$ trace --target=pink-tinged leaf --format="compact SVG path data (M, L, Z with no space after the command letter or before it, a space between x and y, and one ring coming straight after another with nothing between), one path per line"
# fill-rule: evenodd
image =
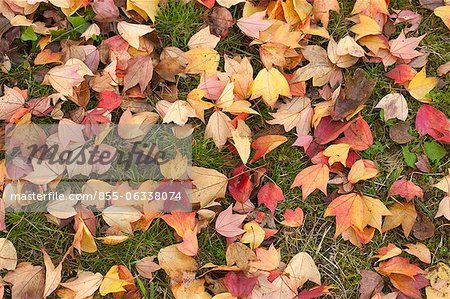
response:
M318 144L326 144L334 140L342 133L347 130L354 121L349 122L343 121L334 121L331 117L327 116L327 117L322 118L319 124L314 132L314 135Z
M409 60L423 55L423 53L417 51L416 48L419 44L421 40L425 37L425 35L415 38L406 38L403 30L396 39L389 42L390 46L390 53L394 56L405 60Z
M225 276L224 280L224 284L228 291L234 296L238 298L249 296L253 290L255 286L258 279L257 277L247 277L244 273L240 272L236 272L230 271Z
M232 172L233 178L229 182L228 187L229 191L232 196L237 202L242 203L246 202L249 198L254 188L254 186L251 180L251 175L250 171L243 172L244 166L246 165L242 164L238 167Z
M445 143L450 143L450 120L446 117L444 113L429 105L425 104L420 107L417 113L416 117L415 126L421 137L427 134L431 136L436 140Z
M304 214L302 209L298 207L294 210L288 209L285 211L283 215L284 219L281 223L282 225L290 227L297 227L301 226L303 222Z
M247 216L245 215L232 214L232 204L227 209L223 211L218 215L215 226L216 231L223 236L230 238L240 235L245 232L241 227L243 222Z
M197 89L201 89L205 91L206 93L204 97L211 100L218 100L222 94L227 84L227 82L223 80L216 75L212 75L205 80L200 83Z
M25 103L25 99L23 95L18 88L10 88L5 85L4 90L4 95L0 99L0 120L5 120L12 116L16 112L21 108L22 108Z
M389 192L389 196L393 196L398 195L408 200L409 201L410 201L415 198L413 197L423 198L423 190L412 182L405 179L395 181L390 188Z
M404 64L399 64L401 65L398 65L393 69L387 73L386 72L385 76L394 80L396 84L402 85L403 84L408 81L410 81L414 78L417 73L415 69L408 65Z
M313 137L309 135L305 135L307 136L297 136L297 138L295 142L294 141L293 146L296 146L303 147L303 150L306 152L309 147L310 146L312 141L313 141Z
M124 80L124 89L125 91L137 85L139 85L141 92L144 92L151 79L153 75L153 65L152 61L151 56L147 55L140 55L135 57L134 57L128 62L128 66Z
M358 151L362 151L367 149L373 145L373 139L372 134L369 126L365 120L359 117L356 122L351 124L344 132L344 137L340 139L340 143L341 142L349 144L352 149Z
M259 38L259 36L260 32L266 30L270 25L271 27L272 23L266 19L265 20L266 11L260 11L262 12L257 12L248 17L244 17L238 20L237 20L236 24L247 36L255 38Z
M259 191L257 196L258 198L258 203L259 205L264 204L271 212L273 216L275 209L279 201L283 201L284 199L283 191L276 184L272 182L269 182L263 186Z

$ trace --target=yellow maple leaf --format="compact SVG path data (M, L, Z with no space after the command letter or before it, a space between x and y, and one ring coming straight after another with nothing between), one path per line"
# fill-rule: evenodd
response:
M137 12L137 13L143 17L146 21L150 18L152 22L155 22L155 17L157 10L159 2L159 0L127 0L127 6L126 11L133 10Z
M290 88L286 79L276 68L271 68L269 71L265 68L259 72L254 81L252 85L252 94L251 99L255 99L261 96L263 100L269 107L273 108L278 99L280 95L285 96L291 98Z
M363 37L370 35L374 35L381 34L381 28L377 22L372 18L368 16L361 14L359 16L359 23L354 25L350 29L350 31L354 32L356 35L355 39L358 40Z
M264 231L259 224L253 221L253 222L246 223L243 228L246 232L242 237L240 241L242 243L244 243L249 244L251 249L254 249L259 247L263 241L265 236L265 232Z
M125 291L124 286L131 285L132 283L128 281L124 280L119 277L119 268L117 265L113 265L110 269L106 274L100 286L99 290L101 295L104 296L110 293L124 292Z
M430 91L437 85L438 79L434 77L426 77L426 69L424 68L419 72L418 72L408 85L407 88L408 92L416 99L422 102L432 102L431 98L427 96Z
M444 6L438 7L434 10L434 14L442 19L442 20L446 26L450 29L450 6L446 5L448 6Z
M333 165L335 162L339 162L344 166L346 166L346 162L350 148L350 145L349 145L345 143L342 143L338 144L334 144L327 147L323 153L325 156L330 157L328 161L329 165Z

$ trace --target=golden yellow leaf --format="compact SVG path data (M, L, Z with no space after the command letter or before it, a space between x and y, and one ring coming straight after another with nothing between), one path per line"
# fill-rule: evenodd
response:
M411 95L416 99L422 102L431 102L431 98L427 96L430 91L437 85L438 79L434 77L426 77L426 69L424 68L419 72L418 72L408 85L407 89Z
M104 296L110 293L122 292L125 291L124 286L131 285L132 283L128 281L124 280L119 277L119 268L116 264L110 268L110 269L106 274L103 279L102 283L101 283L99 291L102 296Z
M269 71L265 68L259 72L254 81L252 87L252 94L251 99L255 99L261 96L263 100L269 107L273 108L278 99L280 95L285 96L290 98L291 96L289 85L286 79L276 68L271 68Z
M243 228L246 232L242 237L240 241L242 243L249 244L250 248L254 249L259 247L263 241L265 236L265 232L257 222L252 221L245 224Z
M325 149L323 153L325 156L329 157L328 164L332 165L336 162L340 162L344 167L346 166L346 162L350 148L350 145L349 145L345 143L341 143L337 144L334 144L329 146Z

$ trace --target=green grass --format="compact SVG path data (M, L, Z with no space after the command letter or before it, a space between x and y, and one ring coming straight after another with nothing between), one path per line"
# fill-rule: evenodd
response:
M308 251L316 262L322 275L323 283L333 285L336 298L356 298L358 294L359 269L373 270L374 261L370 258L378 248L392 242L398 246L418 241L413 237L405 238L399 228L382 235L378 231L372 241L360 249L339 237L334 240L335 222L333 217L322 218L326 207L324 194L315 192L303 203L300 188L289 189L296 174L311 163L299 148L291 146L296 136L289 133L290 140L253 165L266 167L268 171L262 181L273 180L284 190L285 200L279 204L275 215L276 221L281 220L284 209L301 207L305 214L304 226L297 228L285 228L278 224L279 231L275 238L275 246L281 249L283 262L288 262L291 257L300 251ZM432 218L444 194L429 186L444 175L449 166L449 155L436 165L431 174L419 174L404 163L401 146L393 143L389 136L389 127L392 123L385 124L380 117L380 111L373 108L382 97L390 92L400 90L384 74L387 70L380 64L366 64L362 62L351 68L350 73L361 66L368 76L378 81L374 91L362 114L371 127L375 142L373 146L361 155L365 158L374 160L381 171L375 180L358 184L357 188L365 194L379 198L389 207L395 201L386 195L390 186L399 176L411 179L426 190L426 196L423 201L416 201L417 210ZM176 243L173 232L161 219L156 219L146 232L137 232L127 241L118 245L107 245L97 242L98 252L92 254L84 253L78 257L69 256L64 265L64 279L75 276L77 270L87 270L104 274L114 265L123 264L135 273L134 262L146 256L157 255L160 248ZM58 260L71 244L73 237L72 224L61 229L49 223L44 215L11 213L7 217L7 224L10 229L7 236L17 247L20 260L43 264L40 249L45 248L52 258ZM202 26L206 10L192 2L186 4L176 1L171 1L163 5L156 18L156 28L163 47L174 46L186 51L188 41ZM435 75L435 68L450 60L450 37L442 22L428 11L419 9L424 18L417 34L427 34L421 44L426 51L430 53L427 71L429 75ZM216 169L228 175L239 162L237 155L224 148L219 151L211 140L203 138L205 125L198 121L200 127L195 130L192 156L194 165ZM201 265L210 262L217 264L225 264L226 241L210 225L198 235L200 251L197 259ZM17 85L28 90L30 98L49 94L52 88L36 83L32 75L33 70L26 61L6 75L0 76L0 84ZM237 28L233 26L225 40L219 42L218 52L232 57L238 55L251 56L255 74L261 68L256 45L250 48ZM433 262L449 260L449 229L442 218L432 220L436 227L435 237L423 241L432 250ZM348 34L348 29L353 23L348 20L354 1L341 1L341 14L332 13L329 31L336 40ZM159 271L151 282L143 280L148 292L154 294L155 298L171 298L169 282L163 271ZM450 89L447 76L441 88L431 93L437 108L450 116ZM178 82L179 98L184 99L189 91L198 86L198 78L191 76ZM407 99L410 110L408 122L412 124L419 105L403 88L402 93ZM255 133L267 128L261 117L255 116L248 122ZM412 5L407 0L391 1L393 8L418 9L416 0ZM416 139L406 146L420 152L426 138ZM269 110L262 104L258 105L264 119L270 119ZM235 19L239 17L241 6L237 6L231 11ZM99 220L97 235L101 234L107 226ZM326 40L317 38L317 43L325 46ZM231 198L226 198L227 202L232 203Z

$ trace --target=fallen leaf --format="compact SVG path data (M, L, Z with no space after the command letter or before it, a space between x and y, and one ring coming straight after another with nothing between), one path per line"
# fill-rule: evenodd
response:
M450 143L450 121L444 113L429 105L422 105L419 109L416 115L415 126L420 136L423 136L427 134L434 138L435 140L446 143Z
M259 36L260 32L266 30L272 23L266 19L265 20L266 11L262 11L260 12L256 12L251 15L252 16L245 17L238 19L236 23L237 25L247 36L255 38L259 38Z
M217 72L217 69L219 65L220 56L218 52L213 49L207 48L194 48L183 54L183 55L188 61L185 71L188 74L199 74L203 75L207 77Z
M226 237L230 238L235 237L244 233L246 231L241 228L243 222L247 216L246 215L232 214L232 204L227 209L223 211L218 215L215 226L216 231L220 234Z
M416 38L406 38L405 34L402 30L400 34L396 39L389 42L390 46L390 53L394 56L400 58L404 60L409 60L423 55L423 53L417 51L416 48L424 37L424 35Z
M359 285L359 289L360 299L369 299L373 298L374 295L381 292L383 288L384 284L383 280L381 276L375 272L366 270L360 270L361 275L362 277Z
M378 173L378 171L374 162L370 161L371 160L360 159L353 164L348 175L348 179L350 183L355 184L359 181L362 180L367 180L376 177Z
M171 245L160 249L158 256L158 261L160 266L167 274L170 278L176 281L182 281L184 275L190 272L195 272L197 269L197 264L195 259L182 253L177 249L176 245Z
M57 66L49 70L45 76L44 80L42 84L50 85L57 91L61 94L67 96L74 96L74 88L80 84L84 81L84 77L78 73L79 67L76 65L60 65L62 66Z
M254 80L252 87L252 93L251 98L252 100L261 97L268 107L273 108L279 97L280 96L285 96L289 98L291 97L290 89L288 83L286 79L276 68L272 68L268 70L264 67L258 74Z
M17 262L17 255L16 250L12 242L5 238L0 238L0 269L13 270L16 268Z
M209 48L214 49L217 45L220 40L220 38L210 33L210 28L211 27L207 26L206 27L202 29L191 37L188 43L188 47L191 49L198 48Z
M330 10L337 12L341 11L340 10L339 4L337 0L317 0L313 2L313 15L319 20L320 20L324 28L327 29L329 20Z
M358 151L362 151L367 149L371 147L373 143L373 137L369 126L363 118L359 118L347 128L344 132L344 137L338 141L346 143L350 145L351 149Z
M378 254L373 256L373 258L378 258L377 262L379 262L392 258L401 254L402 252L402 250L398 247L391 243L390 243L386 246L382 247L379 249L377 251Z
M329 157L328 162L329 165L333 165L335 162L339 162L344 166L346 166L346 163L350 148L350 145L349 145L345 143L337 143L339 144L334 144L327 147L323 152L324 156Z
M417 72L415 69L408 65L404 64L398 64L400 65L396 65L394 69L393 69L384 75L387 77L393 79L396 84L402 85L407 82L410 81L416 76Z
M413 244L406 244L405 246L409 247L407 248L409 249L405 249L406 252L417 257L423 262L429 264L431 263L431 255L430 251L427 246L422 243L417 242L419 243Z
M258 205L264 204L271 212L273 216L274 215L275 209L278 203L279 202L284 200L284 197L283 192L280 187L278 187L275 183L271 182L269 182L262 186L258 193L257 198L258 196Z
M224 198L226 192L228 180L226 176L214 169L210 169L201 167L197 167L193 166L191 170L191 174L192 184L196 187L192 192L192 197L191 199L193 203L200 203L202 208L215 199L220 198Z
M450 293L450 267L442 262L440 262L435 265L427 269L427 277L430 282L430 286L425 289L427 298L432 299L444 299L449 297Z
M282 225L290 227L297 227L301 226L303 222L304 214L302 209L298 207L294 210L288 209L283 213L283 217L284 219L281 223Z
M409 123L405 122L398 122L389 128L389 135L390 137L395 143L400 144L406 144L414 140L414 137L409 134L410 127L411 128Z
M446 5L448 6L441 6L434 9L434 14L442 19L442 20L447 27L448 28L450 29L450 6Z
M386 121L390 119L396 118L403 121L407 120L408 114L408 106L406 100L402 94L398 93L392 93L394 94L389 94L382 98L378 103L375 108L379 108L384 110L384 120Z
M423 190L412 182L405 179L401 179L394 182L391 186L389 190L389 196L393 196L398 195L409 201L413 200L415 197L422 198L423 198Z
M321 190L327 196L327 185L329 178L329 169L327 165L323 164L316 164L308 167L299 172L296 176L293 183L292 182L291 188L297 187L301 186L302 190L302 200L304 201L311 193L317 189Z
M264 157L270 152L288 140L285 136L279 135L266 135L258 138L254 141L252 142L251 147L252 148L256 151L253 157L250 162L251 163L255 162L256 161L262 157Z
M407 203L396 203L388 210L393 214L386 217L382 228L383 233L388 231L401 225L405 236L408 237L410 234L416 221L417 213L415 208L414 203L411 202Z
M124 92L135 86L139 85L141 93L142 91L143 93L152 78L153 74L153 65L152 61L151 56L147 55L139 55L132 58L128 61L128 66L127 71L124 78Z
M44 271L43 267L39 266L34 266L28 262L19 263L15 269L10 271L5 275L3 279L7 282L13 285L11 289L12 297L10 298L25 298L36 299L43 298L45 277Z
M60 284L62 286L73 291L74 295L73 299L81 299L86 298L94 294L95 291L100 287L103 277L100 273L95 273L87 271L80 271L76 278L72 278L65 282Z
M307 135L311 128L311 121L313 114L313 110L310 99L306 97L294 97L291 101L281 104L276 113L269 113L274 119L268 121L266 122L273 125L276 124L283 125L286 133L296 127L298 135Z
M307 45L302 51L303 56L310 62L307 66L302 67L295 71L294 76L291 81L294 83L297 82L304 82L312 78L313 80L313 86L322 86L328 83L330 80L334 67L333 63L328 59L328 55L325 49L315 45Z
M380 200L367 196L362 196L356 193L351 193L340 196L332 201L327 208L324 214L324 217L332 216L336 216L336 229L335 238L343 232L352 226L356 227L357 229L362 230L368 225L378 229L381 233L382 216L387 216L392 214L389 211Z
M434 236L435 232L435 226L433 223L428 217L421 213L418 213L417 221L414 225L413 230L413 236L419 240L425 240L430 238Z
M126 290L124 287L128 285L131 285L132 283L119 277L119 266L115 265L110 268L110 269L104 276L99 289L100 295L104 296L111 293L125 292Z
M254 249L259 247L263 241L265 237L265 232L258 223L254 222L249 222L244 225L243 229L244 229L245 233L240 240L240 242L245 244L249 244L250 248Z
M295 282L296 288L302 287L306 281L311 281L317 284L321 285L321 277L317 267L313 259L307 252L301 252L294 255L286 267L283 273L289 276L290 279Z
M354 75L348 78L346 83L346 87L344 91L342 96L337 98L334 111L333 120L342 120L350 117L360 110L363 106L368 100L371 95L374 88L376 84L376 81L372 79L368 79L362 69L357 69Z
M230 122L232 121L226 114L220 111L215 111L210 117L207 125L205 131L205 138L211 138L214 142L218 148L222 148L225 144L228 138L232 136L232 132L234 129Z
M363 14L359 14L359 23L358 23L350 28L349 30L355 33L356 35L355 39L358 40L362 38L363 37L371 35L377 35L382 33L382 29L378 23L372 18Z
M144 277L144 278L151 279L153 278L153 273L157 271L162 268L159 265L154 262L154 257L152 256L147 256L149 257L144 257L144 258L137 261L135 265L136 269L140 275Z
M120 35L124 40L128 42L130 46L134 47L135 49L139 49L140 45L140 43L139 38L153 31L155 29L150 26L146 25L128 23L124 21L120 21L117 25L117 28Z
M426 77L426 71L424 67L420 72L418 72L415 76L409 83L407 87L408 92L416 99L422 102L431 102L431 99L427 96L430 91L435 88L438 82L438 79L434 77Z

